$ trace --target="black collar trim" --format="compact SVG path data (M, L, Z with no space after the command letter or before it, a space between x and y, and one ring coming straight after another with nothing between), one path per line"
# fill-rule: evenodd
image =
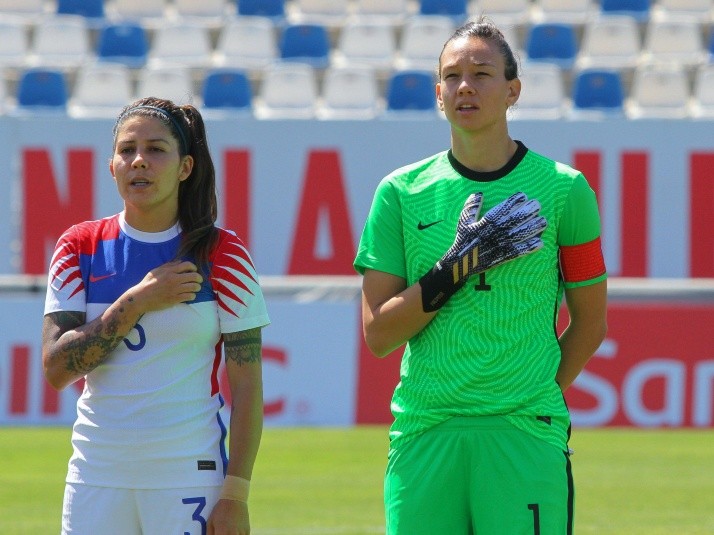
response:
M495 171L483 172L475 171L467 167L461 163L454 157L451 149L448 150L448 158L453 168L462 176L470 180L481 182L488 182L497 180L509 174L523 159L528 151L527 147L520 141L516 140L518 147L512 158L501 168Z

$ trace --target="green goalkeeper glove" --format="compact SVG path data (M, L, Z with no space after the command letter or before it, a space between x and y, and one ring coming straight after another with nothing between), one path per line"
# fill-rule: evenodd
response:
M465 203L458 222L455 241L451 247L429 272L420 279L422 290L422 305L425 312L431 312L440 309L449 298L464 285L468 277L540 249L543 245L541 236L547 225L545 218L539 215L540 203L536 200L529 200L524 193L520 192L508 198L487 212L483 217L479 219L483 198L482 193L476 193L469 196Z

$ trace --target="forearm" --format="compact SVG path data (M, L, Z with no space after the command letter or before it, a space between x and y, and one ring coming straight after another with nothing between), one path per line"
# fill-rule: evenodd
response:
M263 423L263 398L261 385L248 385L240 390L237 396L233 398L230 422L228 475L240 477L248 480L252 479L252 473L257 456L262 435Z
M422 301L421 285L417 283L379 304L371 306L367 298L363 299L363 325L366 344L376 356L383 357L406 342L421 331L433 319L437 312L424 312Z
M68 322L77 317L77 313L60 313L53 315L53 321L46 319L43 334L43 364L45 376L53 387L60 390L84 376L106 361L114 350L138 321L143 314L131 293L127 292L105 310L102 315L89 322L66 329L64 322Z
M599 346L605 336L606 330L606 323L597 324L581 325L572 321L559 338L561 353L561 360L556 375L556 380L564 392L575 380Z

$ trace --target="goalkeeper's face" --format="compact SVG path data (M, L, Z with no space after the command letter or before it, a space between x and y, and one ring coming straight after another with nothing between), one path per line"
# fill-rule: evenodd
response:
M501 122L506 123L506 112L517 100L520 93L520 82L518 78L507 80L505 76L505 61L495 42L487 39L478 37L461 37L451 41L444 47L441 57L440 79L436 86L437 102L454 129L480 130Z

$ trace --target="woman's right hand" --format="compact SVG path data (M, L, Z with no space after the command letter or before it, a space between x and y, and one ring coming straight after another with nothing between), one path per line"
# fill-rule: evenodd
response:
M130 290L140 307L146 312L164 309L180 303L193 301L200 290L203 278L198 271L196 265L189 261L171 261L149 271L142 281Z

